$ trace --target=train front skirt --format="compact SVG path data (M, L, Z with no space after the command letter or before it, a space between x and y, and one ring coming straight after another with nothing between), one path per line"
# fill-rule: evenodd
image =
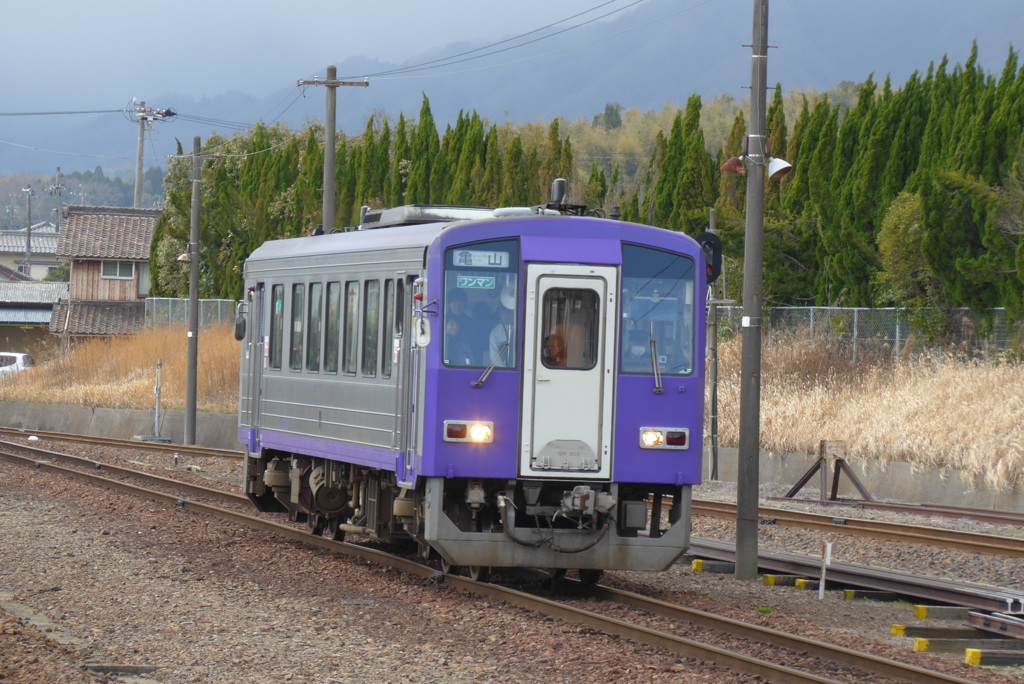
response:
M427 478L423 503L425 540L447 561L455 566L560 568L623 569L642 571L663 571L668 569L685 553L689 546L691 490L689 485L679 487L673 495L668 527L662 529L659 497L650 516L657 521L651 528L629 535L622 535L614 519L597 529L583 529L519 526L515 525L516 511L512 505L505 506L499 523L490 530L468 531L461 529L445 514L444 497L445 478Z

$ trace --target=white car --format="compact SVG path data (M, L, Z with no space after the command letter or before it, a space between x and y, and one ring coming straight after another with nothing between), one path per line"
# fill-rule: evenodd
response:
M33 357L27 353L7 352L0 352L0 377L14 374L22 371L35 365Z

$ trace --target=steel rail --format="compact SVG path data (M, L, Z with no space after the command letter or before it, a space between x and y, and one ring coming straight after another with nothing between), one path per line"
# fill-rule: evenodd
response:
M1024 513L1013 511L932 503L910 503L867 501L849 499L825 500L824 505L831 506L914 514L920 516L944 517L958 519L965 519L994 525L1013 526L1024 526ZM822 505L820 499L798 499L779 497L771 497L769 501L789 502Z
M231 450L140 440L129 440L87 435L83 435L16 428L0 427L0 434L23 437L36 436L44 440L60 441L132 449L184 454L204 457L243 458L242 452Z
M994 612L1015 612L1024 610L1024 592L944 579L924 577L896 571L833 561L828 567L826 580L833 583L895 593L927 600ZM760 549L758 565L760 569L812 578L820 577L821 558ZM700 557L735 563L735 548L732 543L715 539L693 537L688 553Z
M131 477L153 483L183 490L194 496L209 497L243 505L252 506L251 500L241 494L207 487L104 462L100 462L93 459L52 451L38 447L9 442L0 440L0 456L9 455L11 449L32 453L32 458L17 457L21 460L28 460L39 462L45 459L57 459L70 462L82 467L127 477Z
M711 662L734 671L765 677L768 681L832 683L836 680L693 640L637 625L499 585L476 582L468 578L444 574L443 581L461 590L582 625L644 645L660 648L677 655ZM697 623L736 636L811 654L817 658L910 682L952 682L970 684L967 680L884 659L746 623L680 607L599 586L596 591L616 602L658 614ZM149 489L87 471L68 468L0 450L0 457L125 492L199 512L306 544L386 566L417 577L436 581L441 574L431 567L377 550L313 535L304 530L195 501L185 501L179 496Z
M761 507L758 512L763 522L771 520L780 525L877 538L904 543L916 543L963 551L1019 558L1024 558L1024 538L1009 537L926 526L844 517L766 507ZM693 513L722 518L735 518L735 505L725 502L695 501L691 504Z
M718 630L740 637L759 641L790 650L801 652L834 662L839 662L867 672L908 682L964 682L968 680L935 672L909 664L791 634L690 608L661 601L622 590L598 585L591 593L596 599L611 601L634 608L654 613L671 619L690 623L701 627Z

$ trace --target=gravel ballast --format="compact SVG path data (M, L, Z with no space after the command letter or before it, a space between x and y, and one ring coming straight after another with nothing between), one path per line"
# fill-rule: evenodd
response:
M182 510L3 463L0 467L0 532L3 536L4 563L0 564L0 592L82 642L77 648L63 647L10 614L1 614L0 663L32 660L50 674L29 676L27 668L0 670L12 682L101 682L122 680L83 669L86 661L158 668L134 681L181 682L560 682L731 682L751 679L507 606L498 605L389 570ZM740 619L909 660L921 666L946 669L976 681L1021 681L1012 674L962 666L962 657L910 653L910 639L888 636L891 623L915 624L909 605L843 601L835 591L819 601L816 593L735 580L732 576L695 573L682 564L665 573L606 573L609 584ZM904 550L905 558L883 544L860 539L834 553L838 561L865 562L874 551L904 571L915 554L937 574L956 571L955 578L1003 584L1001 577L1012 579L1018 562L1005 559L964 559L942 550ZM801 552L820 547L820 537L785 528L762 531L761 545ZM694 534L729 537L729 522L698 518ZM204 473L229 482L237 464L223 459L203 465ZM170 470L169 456L138 453L120 457ZM966 572L984 560L990 569Z

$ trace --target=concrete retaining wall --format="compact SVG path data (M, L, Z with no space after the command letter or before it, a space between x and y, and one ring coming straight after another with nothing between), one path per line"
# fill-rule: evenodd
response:
M918 503L929 503L1020 511L1024 512L1024 492L1020 488L1005 492L994 492L982 482L975 481L960 471L931 469L921 470L902 462L885 463L873 461L864 464L853 459L847 461L866 490L874 499ZM759 465L760 483L778 485L779 496L785 494L813 465L818 457L801 454L769 455L762 452ZM736 448L719 448L718 473L720 481L736 481L738 452ZM820 477L816 472L796 497L801 498L818 498ZM839 496L845 498L859 498L859 494L846 475L841 474ZM708 480L711 472L711 450L706 447L704 475ZM830 461L827 486L831 487L833 475Z
M933 503L1024 511L1024 491L995 492L956 471L917 470L907 463L858 463L853 459L850 464L869 493L876 499L910 502ZM153 411L0 402L0 426L131 439L142 436L155 436ZM813 464L816 457L801 454L775 455L762 454L759 468L761 485L771 485L781 495L794 485ZM197 445L236 451L242 449L237 440L237 415L198 413L196 423ZM171 439L172 443L182 443L184 433L184 411L164 411L160 435ZM719 448L718 468L719 480L735 482L738 450L734 448ZM819 477L816 473L797 497L815 499L818 495ZM858 498L856 490L845 476L840 477L840 497ZM705 479L709 478L711 470L710 449L705 449Z
M184 441L184 411L162 411L160 435L156 435L154 411L100 408L66 405L50 405L0 402L0 425L24 429L110 437L120 439L161 436L179 444ZM242 447L237 441L237 414L198 413L196 419L196 445L213 448L237 451Z

